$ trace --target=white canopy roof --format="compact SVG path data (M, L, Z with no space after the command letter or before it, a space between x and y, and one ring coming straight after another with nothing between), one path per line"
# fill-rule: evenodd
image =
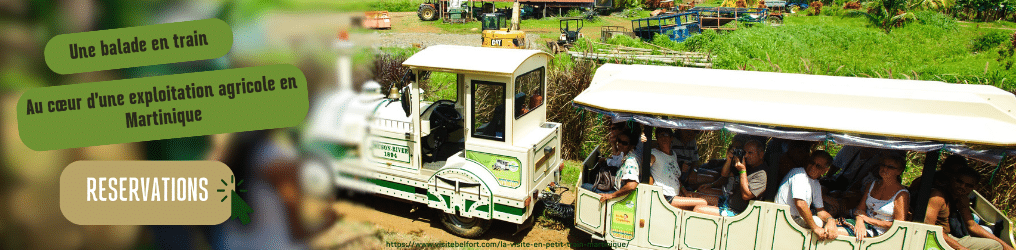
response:
M446 45L435 45L427 48L417 53L406 60L403 65L418 70L441 71L459 73L468 73L502 75L512 75L526 60L535 55L542 54L552 58L550 54L537 50L505 49Z
M992 86L952 84L940 82L827 76L660 66L605 64L598 69L590 87L574 99L575 104L593 109L628 114L638 114L700 120L762 125L839 133L878 136L957 143L965 143L1009 147L1015 147L1017 134L1015 95Z

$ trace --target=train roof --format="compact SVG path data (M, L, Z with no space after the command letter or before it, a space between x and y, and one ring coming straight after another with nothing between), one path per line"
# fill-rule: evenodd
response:
M427 48L415 54L403 62L403 66L418 70L439 71L457 73L464 73L511 76L518 69L529 59L534 56L541 55L545 56L549 59L554 57L548 53L537 50L507 49L444 45L435 45Z
M929 81L844 77L662 66L605 64L597 70L590 86L572 101L575 105L626 119L652 120L656 123L706 124L713 129L725 128L728 124L754 127L749 134L766 132L783 137L808 133L807 139L817 139L835 135L835 141L850 136L859 141L875 139L905 143L894 145L880 145L881 148L894 148L898 145L918 145L926 141L933 145L917 152L940 148L945 143L973 144L1001 147L1015 147L1017 138L1015 95L993 86L948 83Z

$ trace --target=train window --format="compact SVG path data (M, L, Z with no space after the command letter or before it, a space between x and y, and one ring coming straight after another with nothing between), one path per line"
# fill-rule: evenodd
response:
M514 102L515 108L515 118L518 119L522 116L534 110L543 104L545 92L543 92L545 67L541 67L516 77L515 82L515 98Z
M472 121L475 129L473 133L472 137L501 141L505 140L504 133L506 129L505 108L505 84L503 83L472 80L472 97L473 117Z

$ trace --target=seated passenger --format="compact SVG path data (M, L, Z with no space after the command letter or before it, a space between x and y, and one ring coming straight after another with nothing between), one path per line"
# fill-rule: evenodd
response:
M731 143L727 148L725 154L728 157L724 159L713 159L687 173L683 180L681 180L687 190L696 190L703 193L708 193L716 195L721 195L721 189L716 193L707 192L703 191L711 187L716 187L720 186L713 183L721 177L721 170L728 160L734 160L732 152L736 149L742 149L749 137L743 134L739 134L734 137Z
M768 179L764 159L764 142L751 138L744 144L742 156L736 156L731 153L727 155L727 159L723 165L721 176L726 177L715 183L702 185L699 189L700 193L689 193L684 196L705 198L707 194L711 194L709 188L718 186L722 186L722 191L719 195L718 202L710 202L707 204L718 204L718 214L724 216L733 216L745 210L750 200L761 199L766 189ZM703 208L700 212L709 212ZM695 211L700 210L695 207Z
M620 154L626 155L615 177L615 187L616 191L612 193L606 193L600 194L600 202L603 203L608 200L626 195L635 190L639 180L639 167L636 154L632 152L632 148L637 144L637 140L631 140L629 135L624 133L619 135L617 142Z
M594 167L598 169L599 172L608 172L606 173L600 173L609 176L614 175L623 164L623 161L626 156L622 149L621 143L629 144L628 139L622 138L627 141L620 141L620 137L624 136L628 138L628 134L625 122L621 123L612 123L609 128L610 132L608 138L608 142L611 147L612 155L606 158L602 161L598 161ZM597 182L616 181L614 180L600 180L600 174L598 180L595 180L595 183L584 183L582 188L598 193L614 192L614 183L601 183L599 186Z
M677 163L677 154L671 150L672 138L672 133L670 129L666 128L659 128L655 130L655 135L657 144L656 147L651 149L650 156L650 163L652 178L649 182L661 188L667 201L672 202L673 198L679 194L680 185L679 184L679 178L681 175L681 170Z
M876 148L865 148L854 146L844 146L837 154L828 175L821 181L826 209L832 216L841 217L852 214L849 210L855 208L863 198L865 188L876 178L878 174L871 174L886 153Z
M949 176L957 171L957 170L968 166L967 159L963 156L955 154L947 157L942 164L939 171L936 172L932 187L942 187L948 184ZM913 196L913 200L917 200L917 196L920 194L922 175L914 179L909 187L910 190Z
M739 160L731 165L728 160L722 170L722 177L728 177L728 182L724 189L731 191L725 194L728 196L727 206L720 206L720 213L726 216L733 216L745 210L750 200L760 200L763 195L767 185L768 178L764 161L764 142L754 139L750 139L744 146L745 153L743 157L743 163Z
M679 180L682 173L677 160L677 154L672 151L672 133L671 129L665 128L659 128L655 131L657 147L651 150L651 169L652 176L650 183L662 188L665 199L674 207L686 210L692 210L700 212L709 212L714 215L716 215L714 208L705 208L706 206L715 204L709 204L704 199L679 196L682 188Z
M853 225L847 225L853 228L853 234L860 240L867 236L872 237L880 235L887 231L892 225L894 220L906 220L910 197L909 193L901 183L901 174L906 170L906 160L899 155L893 155L885 158L879 166L878 171L880 178L866 188L866 194L854 212L855 217Z
M614 123L614 121L610 127L610 131L608 139L608 142L611 148L612 155L605 160L608 166L614 167L618 167L622 166L622 161L625 155L620 149L618 142L620 135L626 134L628 137L629 133L627 129L625 122Z
M932 189L923 223L942 226L944 232L947 236L943 237L948 245L955 249L961 250L970 249L1002 249L1009 250L1014 249L994 235L989 233L976 223L971 212L969 195L974 189L975 184L979 182L981 177L976 171L969 167L962 167L951 174L952 183L941 188ZM951 225L948 219L952 216L957 216L962 225ZM954 229L962 229L964 235L956 238Z
M831 155L825 151L817 150L810 158L808 164L804 167L794 168L787 171L775 197L775 202L789 206L791 214L795 222L804 227L811 229L816 236L824 240L831 240L836 238L838 234L836 223L831 215L825 211L822 200L821 187L818 179L829 170L829 166L833 159Z
M678 129L676 132L671 145L672 151L676 153L677 157L677 163L683 173L686 173L690 170L700 166L700 159L697 150L697 142L696 138L699 132L698 130Z

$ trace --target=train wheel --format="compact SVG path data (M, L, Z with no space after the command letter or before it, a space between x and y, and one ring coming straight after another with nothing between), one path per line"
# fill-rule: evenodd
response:
M454 214L449 214L439 210L441 220L448 231L463 238L475 238L480 236L486 232L492 224L492 220L471 217L469 218L464 217Z
M437 13L435 9L430 6L426 5L420 7L418 14L420 20L425 21L431 21L436 19L437 17Z

